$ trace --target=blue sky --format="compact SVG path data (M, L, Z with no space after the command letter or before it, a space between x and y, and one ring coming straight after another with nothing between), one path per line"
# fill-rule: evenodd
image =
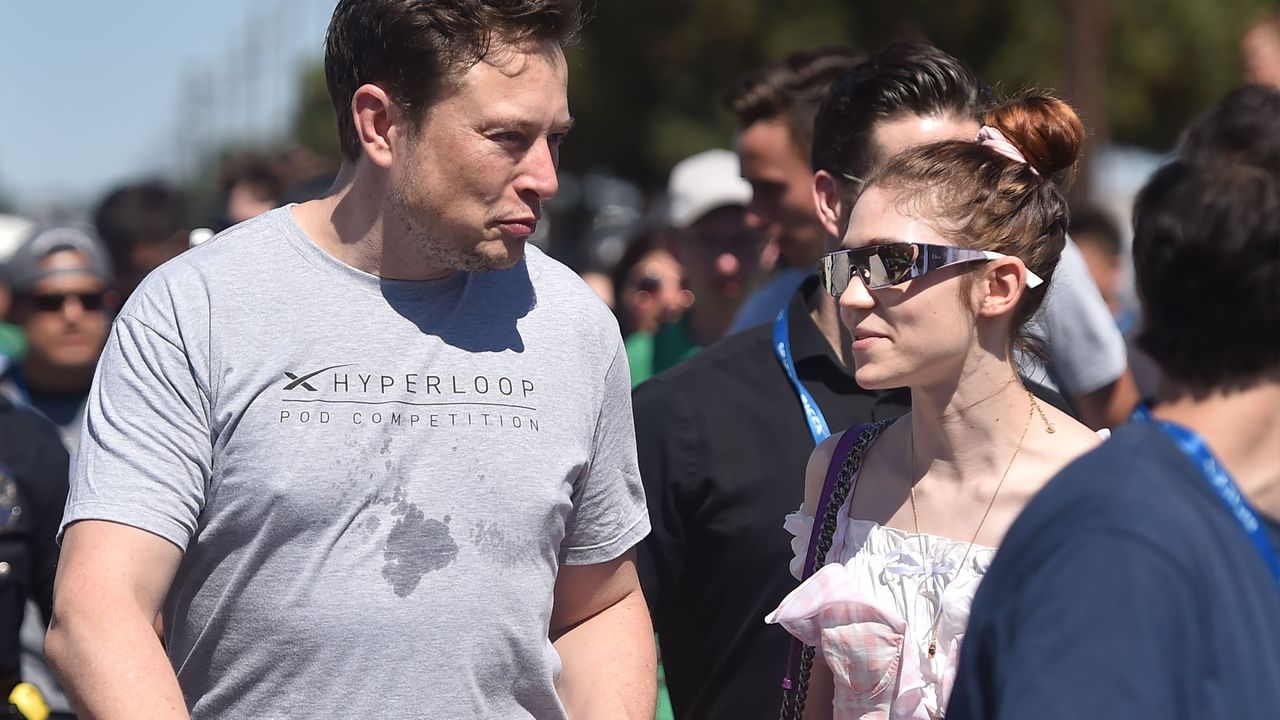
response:
M189 158L193 135L269 140L285 122L295 97L294 81L306 60L320 58L324 31L335 0L123 0L114 3L97 0L0 0L0 192L21 209L91 204L115 183L157 173L174 176Z

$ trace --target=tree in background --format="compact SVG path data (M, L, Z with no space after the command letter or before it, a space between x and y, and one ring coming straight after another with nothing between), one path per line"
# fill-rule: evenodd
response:
M580 43L568 49L571 106L578 122L561 158L567 171L606 170L636 180L646 187L660 187L671 165L698 150L730 144L733 125L721 102L726 89L745 70L787 53L824 44L848 44L870 53L895 40L927 40L967 61L1003 93L1031 86L1055 89L1077 104L1097 144L1111 140L1159 151L1170 149L1186 120L1240 82L1239 41L1247 22L1269 0L1057 0L972 0L962 3L939 3L932 0L856 3L845 0L810 0L801 7L767 0L648 0L644 2L596 2ZM337 158L333 120L321 66L315 65L301 79L303 90L292 133L301 146Z

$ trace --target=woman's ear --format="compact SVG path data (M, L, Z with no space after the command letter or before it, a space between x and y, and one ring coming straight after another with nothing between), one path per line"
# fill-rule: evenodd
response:
M984 270L981 283L979 284L978 311L979 315L985 317L994 317L1010 313L1017 305L1026 287L1027 271L1023 261L1014 257L1005 257L991 260Z

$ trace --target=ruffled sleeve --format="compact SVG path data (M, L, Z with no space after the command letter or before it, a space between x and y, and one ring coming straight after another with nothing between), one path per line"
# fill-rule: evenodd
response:
M815 520L803 503L795 512L787 514L784 518L783 528L792 536L791 543L793 557L789 565L791 575L798 580L802 580L802 573ZM845 536L849 519L846 505L841 507L837 520L837 524L831 547L826 558L827 562L842 557Z

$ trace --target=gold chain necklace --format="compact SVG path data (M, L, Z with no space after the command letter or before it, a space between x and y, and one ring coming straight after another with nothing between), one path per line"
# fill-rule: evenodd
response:
M970 540L960 563L957 567L957 574L964 569L968 557L979 533L1019 453L1035 414L1038 413L1045 425L1046 431L1051 434L1056 431L1056 426L1050 421L1030 390L1026 390L1030 403L1028 419L1013 454L1002 475L981 519ZM910 437L910 466L911 474L909 491L915 531L920 547L922 562L928 562L916 506L915 487L916 482L914 470L914 432ZM937 631L942 612L942 592L938 592L938 606L930 630L930 642L928 648L928 657L932 659L936 656L937 642ZM925 576L932 576L931 566Z

